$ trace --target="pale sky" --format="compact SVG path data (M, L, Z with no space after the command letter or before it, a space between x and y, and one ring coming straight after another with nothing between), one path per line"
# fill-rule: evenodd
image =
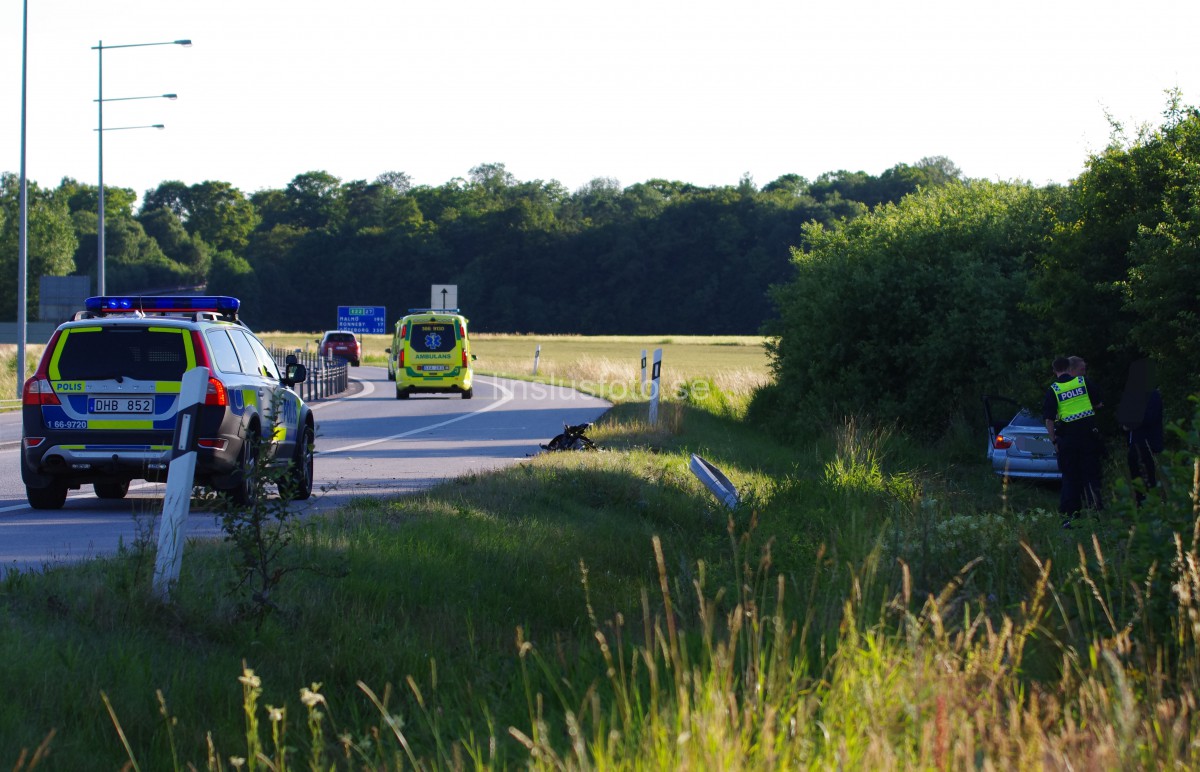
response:
M659 177L707 186L736 184L745 173L761 186L786 173L815 177L839 169L875 173L928 156L948 156L968 177L1066 184L1109 139L1108 113L1129 127L1160 124L1168 89L1180 88L1185 104L1200 104L1200 3L1195 0L907 0L669 0L425 0L28 0L27 176L47 188L66 176L94 185L97 179L98 46L192 39L192 48L170 45L105 50L103 87L106 100L176 92L180 98L104 102L105 128L163 123L167 128L104 132L105 185L133 188L140 196L164 180L229 182L246 193L285 186L299 173L322 170L348 181L401 170L419 185L439 186L483 163L502 163L518 180L557 180L573 191L596 177L615 178L622 187ZM22 0L4 0L0 21L0 171L19 172Z

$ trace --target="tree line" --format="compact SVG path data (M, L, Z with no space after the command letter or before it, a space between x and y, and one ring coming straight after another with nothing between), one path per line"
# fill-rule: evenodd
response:
M983 393L1013 396L1039 411L1041 390L1052 380L1051 361L1055 356L1080 355L1089 362L1089 377L1105 396L1107 429L1116 432L1115 412L1131 362L1148 357L1155 362L1168 411L1177 419L1191 417L1190 396L1200 394L1200 149L1200 113L1172 93L1160 126L1138 128L1132 135L1114 123L1110 146L1089 158L1082 173L1068 185L1040 188L1025 184L965 180L923 190L848 221L807 223L792 252L792 276L772 289L774 385L760 393L752 409L768 424L798 433L849 414L897 418L910 430L938 437L964 415L976 424Z
M898 165L877 176L838 170L811 180L788 174L760 187L747 176L733 186L701 187L678 181L652 180L625 187L602 177L571 193L556 181L519 181L499 163L482 165L440 186L417 186L401 171L346 182L319 170L298 175L286 187L245 194L227 182L165 182L145 193L139 208L130 189L106 188L106 273L110 292L123 294L190 284L243 298L246 320L258 330L317 330L333 326L337 305L384 305L392 316L427 303L430 284L458 284L460 303L478 331L608 334L770 334L776 384L755 403L777 428L851 412L899 417L908 427L942 429L956 416L975 412L982 393L1008 393L1034 404L1054 355L1083 355L1112 400L1119 395L1128 363L1145 356L1156 359L1165 395L1177 405L1199 390L1200 318L1200 116L1171 93L1160 125L1129 132L1114 124L1113 139L1070 184L1045 186L966 179L946 157ZM30 184L30 309L37 309L37 276L96 273L97 189L66 178L53 190ZM5 174L0 189L0 314L15 319L17 179Z
M337 305L382 305L396 318L407 308L428 305L431 284L458 284L460 305L480 331L601 334L757 334L769 314L768 287L790 275L790 247L798 242L805 223L854 219L882 203L961 178L961 172L946 158L929 158L912 165L900 164L877 176L861 172L833 171L811 181L790 173L759 188L748 176L731 186L701 187L678 181L653 180L622 187L613 179L597 179L572 192L556 181L519 181L500 163L484 164L440 186L415 186L404 172L386 172L372 181L344 181L321 170L299 174L285 187L246 194L227 182L164 182L138 200L132 189L105 187L106 291L117 295L204 284L209 293L241 297L247 322L259 330L317 330L334 326ZM55 189L29 184L29 308L36 314L38 276L86 275L95 278L97 258L97 188L64 178ZM18 179L6 173L0 193L0 315L15 319Z

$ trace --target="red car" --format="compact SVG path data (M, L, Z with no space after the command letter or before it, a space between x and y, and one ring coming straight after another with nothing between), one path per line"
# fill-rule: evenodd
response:
M354 367L360 366L361 356L361 344L353 332L339 331L326 331L320 342L320 356L327 358L337 357L347 361Z

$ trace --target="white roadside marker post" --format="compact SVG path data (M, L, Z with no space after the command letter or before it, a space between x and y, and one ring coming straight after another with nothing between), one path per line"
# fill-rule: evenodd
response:
M641 352L640 369L641 367L641 394L645 397L646 391L647 369L647 352L644 348Z
M651 377L650 399L649 408L649 422L652 426L657 424L658 412L660 393L660 382L662 353L662 349L660 348L654 350Z
M207 391L210 370L206 367L195 367L185 373L182 380L176 417L176 425L168 471L165 497L159 526L158 547L153 583L154 590L161 599L167 600L179 578L186 523L190 508L196 462L196 437L199 409Z
M535 350L534 362L533 366L533 370L532 374L536 376L537 375L540 356L540 344L538 344Z

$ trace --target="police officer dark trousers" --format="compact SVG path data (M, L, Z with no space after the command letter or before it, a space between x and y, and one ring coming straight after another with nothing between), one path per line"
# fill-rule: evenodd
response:
M1043 403L1043 417L1051 440L1055 443L1062 480L1059 509L1064 518L1064 526L1069 527L1070 519L1077 517L1084 506L1101 511L1102 444L1096 423L1093 396L1085 377L1068 373L1069 361L1065 358L1058 358L1053 363L1056 379L1045 392Z

